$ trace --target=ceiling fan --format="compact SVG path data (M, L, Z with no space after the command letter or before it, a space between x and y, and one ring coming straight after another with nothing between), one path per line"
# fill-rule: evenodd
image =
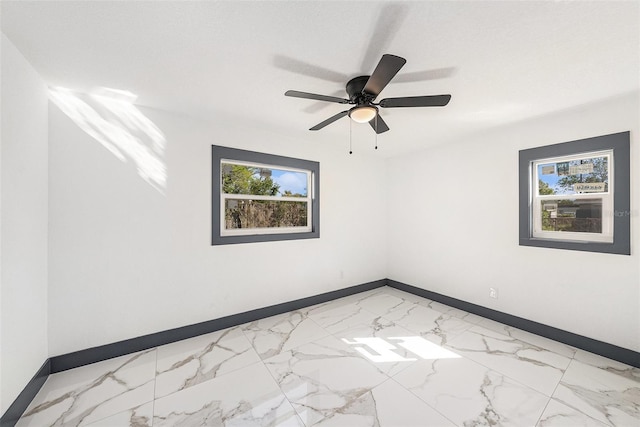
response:
M355 77L346 83L346 91L349 99L292 90L285 91L285 96L317 100L342 104L351 104L355 106L348 110L343 111L325 120L309 129L313 131L319 130L343 117L348 115L351 119L359 123L364 123L368 122L377 134L388 131L389 127L379 114L378 107L387 108L410 107L429 107L446 106L451 99L451 95L416 96L408 97L386 98L377 103L373 102L376 98L406 63L406 59L394 55L384 54L371 75Z

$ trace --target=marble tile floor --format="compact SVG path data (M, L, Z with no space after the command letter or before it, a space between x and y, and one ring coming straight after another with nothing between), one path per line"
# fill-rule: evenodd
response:
M374 290L167 345L51 375L20 420L17 426L157 426L346 426L543 426L640 426L640 369L636 368L385 286Z

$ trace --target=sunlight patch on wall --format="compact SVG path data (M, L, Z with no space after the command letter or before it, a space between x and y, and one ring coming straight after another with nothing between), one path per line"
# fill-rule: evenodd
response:
M122 162L133 161L136 165L139 176L157 190L164 194L167 176L165 163L163 158L166 143L166 139L162 131L135 106L134 102L137 97L130 92L121 90L102 88L96 89L88 96L78 93L66 88L56 87L49 90L50 99L57 106L81 129L97 141Z

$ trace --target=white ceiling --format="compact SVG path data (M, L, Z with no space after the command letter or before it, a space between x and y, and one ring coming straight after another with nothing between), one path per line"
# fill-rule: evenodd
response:
M379 2L345 1L214 2L68 1L2 1L2 30L51 86L61 86L85 92L99 86L130 91L138 95L137 104L213 120L217 117L246 116L256 127L324 144L344 141L350 127L346 117L315 133L306 129L345 109L343 105L285 97L284 92L289 89L345 97L344 85L349 78L371 73L383 52L406 57L407 64L378 98L418 95L452 94L451 104L443 108L387 109L380 113L392 130L379 136L381 155L394 155L439 143L465 138L483 129L586 104L640 89L640 2L470 1Z

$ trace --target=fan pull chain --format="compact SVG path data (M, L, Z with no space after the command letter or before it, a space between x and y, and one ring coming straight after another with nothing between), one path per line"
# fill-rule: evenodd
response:
M349 120L349 153L351 156L352 152L352 120Z
M376 114L375 119L375 150L379 149L378 148L377 138L378 132L378 114Z

